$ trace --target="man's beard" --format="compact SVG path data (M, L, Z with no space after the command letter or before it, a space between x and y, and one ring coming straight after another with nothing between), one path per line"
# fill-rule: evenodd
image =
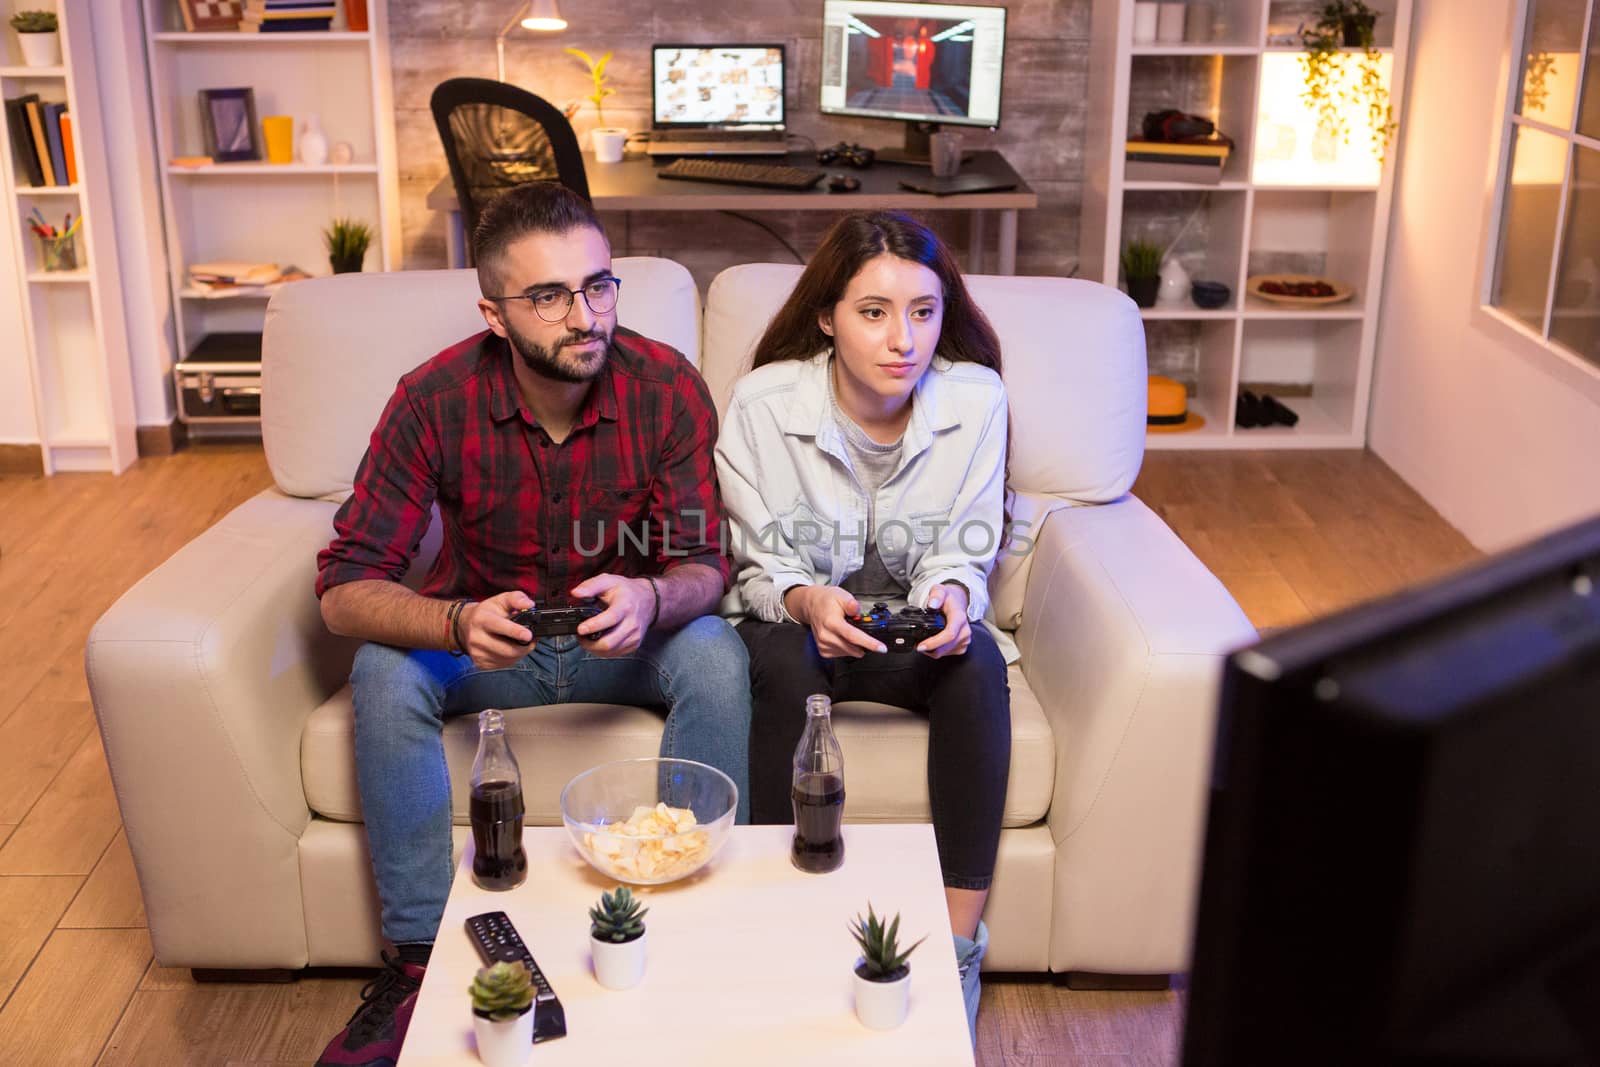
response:
M605 369L613 331L598 326L587 332L571 331L550 349L535 342L507 323L508 339L513 351L530 371L539 376L556 381L573 384L582 384L593 380ZM598 353L563 354L562 350L568 346L598 339L605 344Z

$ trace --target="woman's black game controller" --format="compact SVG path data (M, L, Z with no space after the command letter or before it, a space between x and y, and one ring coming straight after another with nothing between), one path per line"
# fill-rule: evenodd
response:
M866 634L882 642L889 652L913 652L920 642L943 631L947 621L942 611L906 607L892 614L883 602L874 603L871 611L847 617L848 622Z
M817 150L816 160L819 164L828 165L838 162L860 169L869 168L875 162L875 149L841 141L834 145Z
M597 615L605 610L606 605L598 598L588 598L575 601L553 601L517 612L510 616L510 621L529 629L533 639L548 636L576 635L580 623ZM588 638L598 638L599 634L583 635Z

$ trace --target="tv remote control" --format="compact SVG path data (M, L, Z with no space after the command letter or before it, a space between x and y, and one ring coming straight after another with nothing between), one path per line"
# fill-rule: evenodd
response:
M565 1036L567 1032L562 1005L541 970L504 911L494 911L472 916L465 921L466 930L486 966L501 962L523 962L531 974L535 989L533 1009L535 1013L533 1043Z

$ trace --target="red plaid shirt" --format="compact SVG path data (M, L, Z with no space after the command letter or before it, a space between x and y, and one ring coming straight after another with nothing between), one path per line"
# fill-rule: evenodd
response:
M317 596L336 585L365 578L398 581L404 576L438 502L443 522L443 545L419 592L426 596L483 598L518 588L537 600L564 597L573 586L596 573L657 574L678 563L695 562L714 567L727 580L729 566L719 550L723 512L714 477L716 414L703 380L676 350L618 327L605 371L595 380L566 440L555 444L522 404L506 341L487 331L456 344L403 377L380 418L348 498L335 516L335 539L318 557Z

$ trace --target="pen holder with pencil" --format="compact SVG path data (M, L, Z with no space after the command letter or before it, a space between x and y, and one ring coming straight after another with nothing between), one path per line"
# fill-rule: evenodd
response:
M56 272L73 271L78 269L77 247L77 235L75 231L55 236L37 235L40 247L42 269L46 272Z

